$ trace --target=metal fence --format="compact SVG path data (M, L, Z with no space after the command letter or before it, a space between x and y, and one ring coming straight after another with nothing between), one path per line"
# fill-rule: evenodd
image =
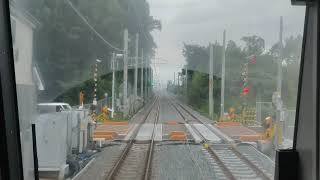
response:
M294 132L295 119L296 111L294 110L285 110L284 113L284 126L283 133L284 131L283 135L285 138L293 140Z
M281 115L282 116L281 119L283 119L283 136L288 139L293 139L294 129L295 117L296 111L294 110L287 109L283 109ZM272 106L272 102L256 102L256 120L257 124L263 125L262 124L267 116L271 116L275 114L276 114L276 109Z
M96 109L96 113L99 114L100 114L102 109L105 106L109 106L107 107L112 108L112 97L107 97L109 98L104 98L100 100L97 101ZM93 104L91 103L87 103L89 104L84 104L83 107L83 109L86 109L91 110ZM74 109L78 109L80 107L78 104L77 106L73 106Z
M128 99L129 116L133 114L140 108L143 106L143 101L141 98L137 98L137 99L132 95L133 96L129 96ZM112 97L108 97L97 101L97 104L95 108L97 114L101 114L102 110L102 109L104 106L108 106L108 108L112 109ZM123 112L124 110L119 98L115 99L115 107L114 111L117 112ZM90 104L84 104L83 107L85 109L91 110L92 106L92 103L88 103ZM77 106L73 106L74 109L78 109L80 107L78 104Z
M261 125L266 117L268 116L272 116L275 112L275 110L272 105L272 102L256 102L256 120L257 124L260 124Z

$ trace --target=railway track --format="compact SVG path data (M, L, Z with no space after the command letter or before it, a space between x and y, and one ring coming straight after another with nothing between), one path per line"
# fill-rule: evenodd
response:
M242 155L239 151L229 144L214 144L213 147L210 145L203 149L204 154L206 155L213 166L215 172L220 179L229 179L234 180L238 179L255 180L270 180L273 178L271 173L266 173L266 171L261 170L261 167L258 167L256 163L251 162L246 156ZM200 136L204 143L210 144L200 132L195 127L193 123L195 122L208 126L196 117L179 103L171 101L172 105L180 115L186 122L193 122L190 125L196 133Z
M154 146L155 128L158 121L160 105L158 97L150 108L145 116L143 121L135 131L133 135L130 139L127 145L115 165L111 170L106 179L109 180L114 180L119 179L123 180L128 179L142 179L146 180L150 178L151 170L151 164ZM141 126L144 122L153 123L153 127L151 140L147 142L136 142L135 139L138 133ZM155 116L153 121L148 119L154 110L156 108Z

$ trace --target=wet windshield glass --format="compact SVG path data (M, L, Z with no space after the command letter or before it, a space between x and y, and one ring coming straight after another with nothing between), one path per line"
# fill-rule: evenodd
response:
M10 0L11 25L18 103L21 141L25 179L33 179L33 154L31 130L31 123L36 125L37 150L40 178L106 179L234 179L274 179L275 149L292 148L305 9L301 7L291 6L290 1L268 0L231 0L227 1L215 0L92 0Z

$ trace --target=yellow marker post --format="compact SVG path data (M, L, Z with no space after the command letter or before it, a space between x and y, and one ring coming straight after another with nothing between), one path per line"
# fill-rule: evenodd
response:
M206 143L202 145L205 147L203 148L208 149L209 148L209 144Z
M106 122L110 121L109 115L109 111L107 106L104 106L102 109L102 113L97 117L97 121L102 123L106 123Z

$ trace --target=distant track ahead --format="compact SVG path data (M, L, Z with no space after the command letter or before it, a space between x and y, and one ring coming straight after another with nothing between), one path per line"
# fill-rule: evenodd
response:
M146 180L150 178L151 170L151 164L153 152L155 132L155 128L158 121L159 115L159 111L160 107L159 98L156 98L155 100L149 108L145 116L144 117L143 121L135 131L133 135L130 139L120 157L108 175L106 179L109 180L120 179L122 180L127 179L144 179ZM135 137L136 137L141 126L145 122L146 122L149 116L154 109L156 107L156 114L153 123L152 137L150 141L141 143L135 141Z

